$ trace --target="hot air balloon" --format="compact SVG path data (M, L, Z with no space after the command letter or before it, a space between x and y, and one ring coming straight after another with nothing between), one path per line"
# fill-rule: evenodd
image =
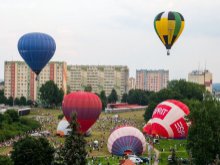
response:
M60 136L63 136L68 135L71 130L72 129L68 128L70 124L69 123L64 116L63 118L59 123L57 127L57 131L56 134Z
M77 120L80 125L80 130L82 133L86 133L89 128L95 123L99 116L101 112L102 108L102 104L98 96L90 92L79 91L77 92L73 92L65 96L63 100L62 107L62 108L64 115L69 122L71 121L71 117L72 113L76 113L77 117Z
M176 41L181 34L184 28L184 19L182 15L180 13L172 11L168 11L170 12L162 12L158 14L155 18L154 23L154 27L157 34L160 39L165 46L167 50L167 55L171 54L170 53L169 50L170 50L172 46Z
M37 75L36 80L41 71L53 56L55 52L56 48L56 46L55 42L53 38L47 34L35 32L33 33L28 33L24 35L19 39L17 47L18 47L18 50L21 56L27 64L32 70Z
M146 123L148 124L145 124L143 128L143 132L144 134L151 135L152 129L152 119L151 119Z
M108 147L108 151L113 154L118 156L122 156L128 154L132 154L139 155L143 153L146 149L146 141L144 136L137 128L130 126L122 126L117 128L109 135L107 146Z
M185 138L188 134L188 125L186 119L185 121L185 116L187 116L190 112L189 108L183 103L179 101L175 100L167 100L157 105L152 115L152 130L151 134L154 136L159 136L167 138L181 139Z

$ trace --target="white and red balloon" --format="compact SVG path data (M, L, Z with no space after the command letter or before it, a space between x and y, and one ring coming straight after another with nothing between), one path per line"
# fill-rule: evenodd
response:
M152 115L152 121L151 134L154 136L159 136L167 138L173 138L178 139L185 138L188 134L188 125L186 119L185 121L185 116L187 116L190 112L189 108L183 103L179 101L175 100L167 100L157 105Z

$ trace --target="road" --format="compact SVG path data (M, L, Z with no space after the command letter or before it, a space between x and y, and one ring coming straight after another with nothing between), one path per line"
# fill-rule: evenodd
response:
M158 161L160 153L159 150L158 151L155 147L154 150L154 151L156 155L156 157L154 161L154 165L158 165L159 164Z

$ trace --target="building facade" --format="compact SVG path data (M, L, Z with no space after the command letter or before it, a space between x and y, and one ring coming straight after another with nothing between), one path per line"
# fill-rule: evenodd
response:
M136 87L136 81L134 77L130 77L128 81L128 91L132 90L130 89L135 89Z
M206 90L209 90L207 91L212 92L212 73L207 70L201 71L199 70L195 70L191 72L188 75L188 81L191 82L203 85L205 85Z
M7 98L11 96L14 98L23 96L31 100L37 100L39 88L46 82L50 80L53 80L58 87L63 89L65 94L66 93L67 87L67 66L65 62L51 62L47 64L41 72L39 76L39 80L37 81L35 80L36 76L34 72L27 66L25 62L17 61L6 61L5 64L4 72L5 88L5 95Z
M140 70L136 70L136 89L140 89L144 90L153 91L157 92L164 88L166 88L169 80L169 71L167 70L148 70L142 69Z
M129 70L127 66L123 66L93 65L69 65L68 68L68 84L71 91L84 90L86 86L90 86L92 87L92 91L96 93L100 93L103 89L108 97L114 87L115 90L120 98L123 94L128 92L128 84Z
M0 90L3 90L4 88L4 82L0 82Z

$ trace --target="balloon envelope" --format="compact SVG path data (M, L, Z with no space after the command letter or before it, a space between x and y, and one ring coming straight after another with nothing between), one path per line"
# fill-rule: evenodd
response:
M98 96L90 92L86 92L81 91L77 92L73 92L65 96L62 105L62 109L64 114L66 118L70 123L71 119L71 115L75 112L77 116L77 120L80 125L80 130L84 133L95 123L99 116L101 112L102 108L102 104Z
M34 72L38 75L52 57L54 54L56 49L56 45L54 39L50 36L47 34L35 32L33 33L28 33L24 35L19 39L17 47L18 47L18 50L21 56L27 64L32 70Z
M57 127L57 131L56 134L62 136L68 135L68 134L71 129L68 128L70 124L69 123L64 116L63 118L59 123Z
M190 112L188 107L183 103L179 101L175 100L167 100L163 102L159 104L158 104L153 113L152 118L152 135L154 136L158 135L162 137L169 138L174 138L178 139L185 138L188 134L188 125L184 117L188 115Z
M109 152L115 155L122 156L126 154L126 153L130 153L138 155L142 154L146 149L146 141L144 136L137 128L130 126L121 126L123 127L116 128L110 135L108 139L107 147Z
M158 14L155 18L154 23L154 27L157 34L160 39L165 46L167 50L171 49L172 46L176 41L181 34L184 28L184 19L182 15L180 13L172 11L167 11L169 12L162 12ZM169 54L169 51L168 52Z
M144 125L143 129L143 133L149 135L151 135L152 131L152 119L151 119L147 122L148 123Z

